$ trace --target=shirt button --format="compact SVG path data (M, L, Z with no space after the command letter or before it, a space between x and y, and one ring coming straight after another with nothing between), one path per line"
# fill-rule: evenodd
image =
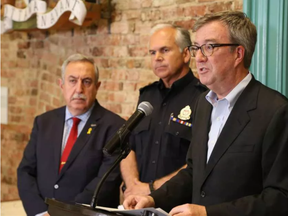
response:
M201 194L200 194L203 199L206 195L207 194L203 191L201 191Z
M58 189L59 187L58 183L57 185L56 183L54 186L54 189Z
M161 121L157 124L161 125L163 123Z
M163 106L166 106L166 103L163 103Z
M160 143L157 141L154 143L157 145Z
M154 160L153 159L152 164L155 164L157 162Z
M178 130L175 134L176 136L179 135L179 134Z

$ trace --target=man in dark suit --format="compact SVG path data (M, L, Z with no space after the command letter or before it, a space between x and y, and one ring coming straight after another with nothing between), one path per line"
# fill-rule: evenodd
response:
M90 203L95 189L99 181L103 175L112 165L116 156L107 156L103 155L102 150L103 146L124 122L120 117L102 107L95 98L101 83L98 80L99 75L98 70L92 59L79 54L76 54L69 57L62 65L62 78L59 82L66 102L66 106L47 112L35 118L34 124L29 142L24 152L23 158L18 168L18 186L20 197L23 203L27 215L32 216L49 215L47 212L47 206L44 201L46 197L55 199L66 202L71 201L82 203ZM119 166L111 174L104 183L99 195L99 205L115 207L119 202L119 188L121 181Z
M230 11L206 15L198 20L193 27L195 34L194 45L189 47L191 53L195 58L200 80L211 91L201 94L194 110L191 145L187 157L187 168L181 171L173 178L148 197L130 196L124 202L124 206L129 209L153 206L161 207L167 211L171 210L170 214L179 216L183 215L200 216L288 216L288 100L284 96L255 80L249 69L257 38L256 28L243 12L234 12Z

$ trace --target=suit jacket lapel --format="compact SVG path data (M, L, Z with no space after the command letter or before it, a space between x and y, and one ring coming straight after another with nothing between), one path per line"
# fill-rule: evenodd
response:
M59 171L60 162L61 154L62 143L64 126L65 122L65 107L60 108L62 109L57 110L56 117L54 121L55 121L54 131L53 132L53 136L51 136L51 142L53 146L54 150L54 168L55 176L57 176ZM59 144L60 142L60 146Z
M85 145L86 145L90 138L91 137L92 137L96 130L98 125L97 124L97 120L100 119L103 114L102 108L98 102L96 101L95 100L95 105L92 111L90 116L87 121L85 125L77 139L70 153L65 165L61 170L59 178L63 175L68 168L72 165L77 156L81 151Z
M193 176L195 176L195 178L203 178L204 173L206 165L207 150L208 136L209 131L210 127L210 120L211 116L210 114L212 110L212 105L204 98L206 97L202 97L199 101L198 110L197 108L197 113L195 113L195 121L193 121L193 127L197 122L197 127L193 128L192 134L193 145L192 154L198 154L194 157L193 168L195 170L197 170L197 174ZM197 140L193 140L194 135L196 138L197 136ZM196 133L196 135L193 134Z
M248 112L256 108L257 104L256 104L259 87L258 83L253 77L238 99L226 122L226 123L217 141L207 164L204 178L203 183L222 156L249 122L250 118Z

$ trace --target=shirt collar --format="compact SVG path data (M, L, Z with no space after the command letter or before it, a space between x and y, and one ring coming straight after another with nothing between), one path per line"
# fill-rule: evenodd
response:
M240 82L237 85L227 96L220 100L227 100L230 105L230 107L233 107L235 104L237 100L243 91L249 83L251 81L252 77L251 73L249 72L245 78ZM211 90L210 90L206 96L206 100L211 104L213 105L214 103L218 101L216 93Z
M93 109L95 105L95 101L88 111L80 115L76 116L74 116L80 119L81 119L82 122L86 122L87 120L90 116ZM74 117L71 113L70 112L67 106L66 105L65 116L65 121L66 121Z

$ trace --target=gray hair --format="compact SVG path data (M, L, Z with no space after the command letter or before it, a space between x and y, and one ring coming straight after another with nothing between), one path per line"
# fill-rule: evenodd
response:
M247 16L245 13L238 11L225 11L211 14L207 14L196 21L192 29L193 32L196 32L200 28L206 24L215 21L220 21L226 25L230 35L230 39L231 43L240 44L245 48L244 59L244 67L249 69L255 48L257 40L257 31L255 26Z
M161 29L167 28L171 28L176 30L175 39L175 43L178 45L180 52L184 52L183 51L186 47L191 45L192 44L189 31L186 29L182 28L182 27L171 24L161 23L162 24L158 24L153 27L150 32L150 36L151 36L157 31Z
M61 75L63 83L64 83L65 70L66 70L67 65L71 62L89 62L94 66L95 76L95 85L98 81L99 77L99 72L98 68L95 63L93 58L91 58L81 54L74 54L70 56L63 62L61 69Z

